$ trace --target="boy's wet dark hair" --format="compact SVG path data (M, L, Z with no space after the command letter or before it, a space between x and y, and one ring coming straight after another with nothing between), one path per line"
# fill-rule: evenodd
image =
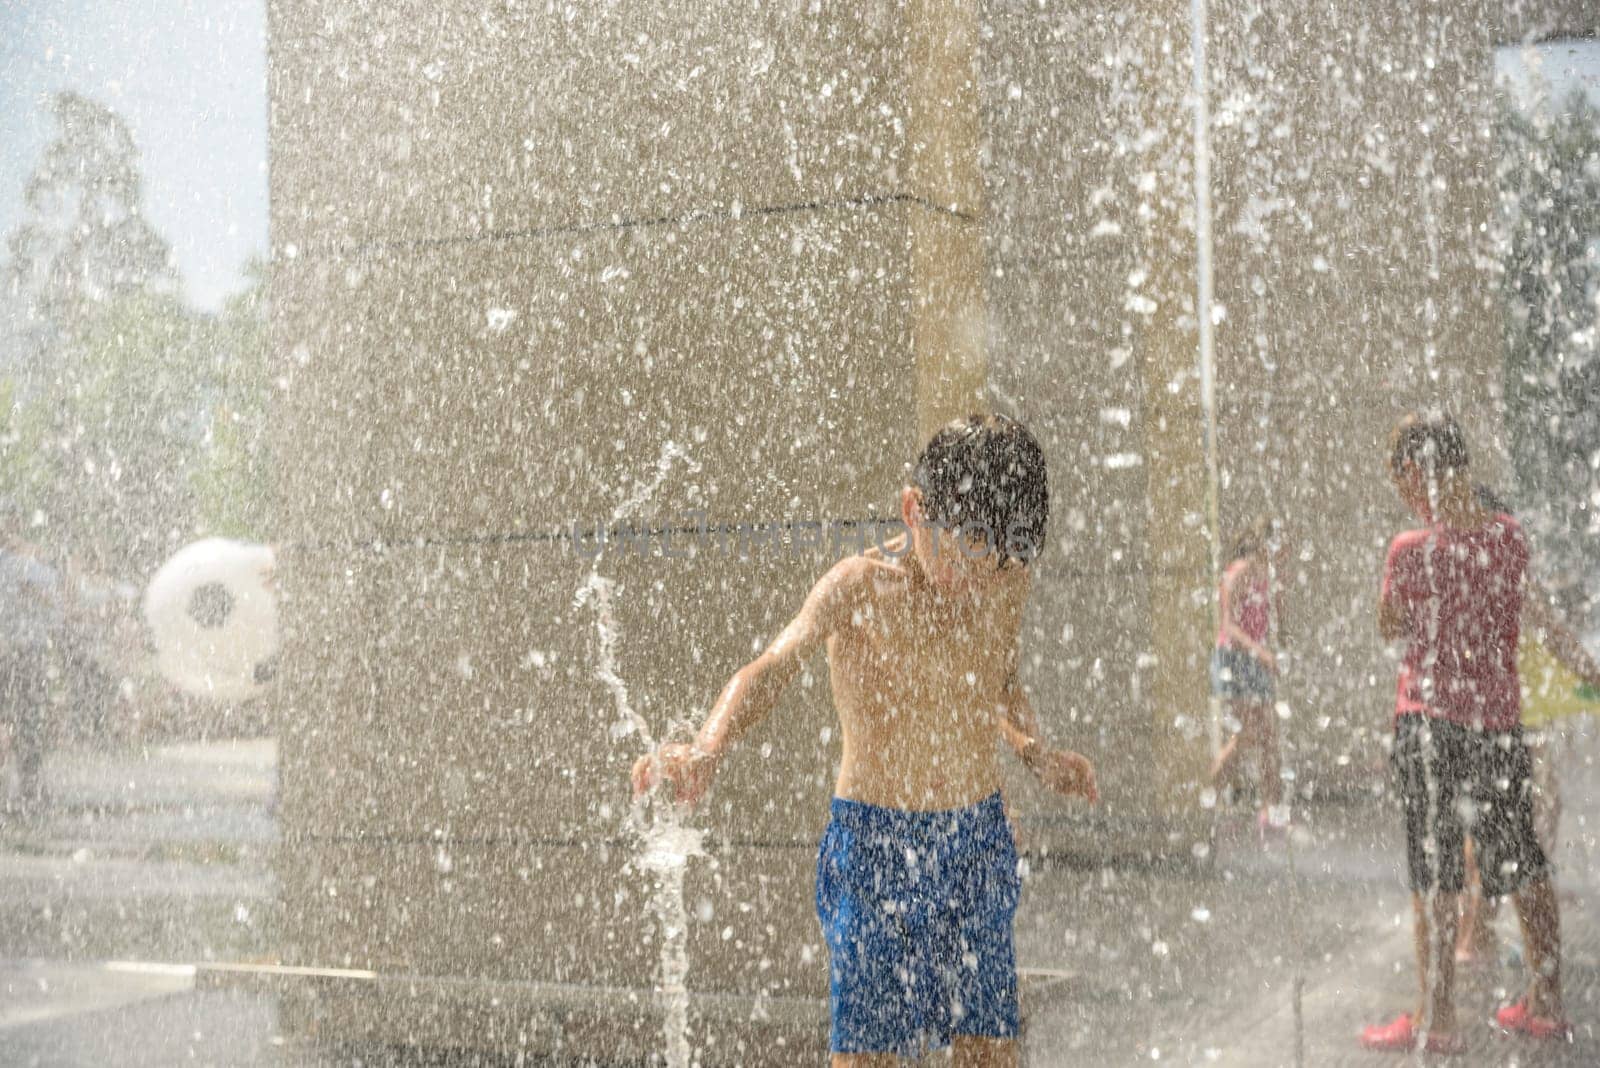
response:
M1469 465L1465 437L1456 421L1446 412L1413 413L1401 420L1392 433L1390 463L1391 472L1397 476L1408 461L1437 477L1457 472L1465 472Z
M1228 562L1241 560L1267 549L1279 529L1278 521L1269 515L1259 515L1248 526L1236 532L1229 545Z
M1016 421L1001 415L974 415L945 424L927 443L912 470L912 485L921 492L923 509L929 521L984 539L1003 567L1016 559L1026 564L1043 549L1050 502L1043 449L1029 431Z

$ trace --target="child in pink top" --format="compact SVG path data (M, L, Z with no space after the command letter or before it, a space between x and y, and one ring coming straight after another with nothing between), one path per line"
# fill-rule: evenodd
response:
M1274 604L1271 580L1273 551L1277 537L1276 523L1263 516L1234 538L1220 585L1219 631L1211 662L1212 692L1228 703L1230 715L1239 725L1237 733L1220 751L1212 767L1211 780L1218 789L1235 781L1242 758L1251 748L1259 752L1261 807L1257 825L1263 833L1272 824L1270 812L1282 804L1279 745L1274 707L1276 660L1269 643Z

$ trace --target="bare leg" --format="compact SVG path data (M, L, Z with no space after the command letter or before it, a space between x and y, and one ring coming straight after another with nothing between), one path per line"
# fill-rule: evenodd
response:
M1223 746L1213 763L1210 774L1210 781L1213 787L1219 790L1236 782L1239 776L1239 764L1243 751L1242 743L1245 739L1248 729L1248 724L1243 715L1243 705L1236 701L1229 701L1230 712L1240 723L1240 729Z
M1277 719L1273 708L1267 703L1252 706L1252 717L1256 725L1260 748L1260 767L1262 797L1264 804L1275 807L1282 803L1281 759Z
M1462 914L1455 950L1456 960L1462 963L1493 956L1495 952L1495 938L1492 925L1498 910L1499 899L1483 895L1474 855L1475 845L1469 836L1463 845L1468 884L1462 899Z
M1264 728L1265 706L1255 703L1236 700L1230 703L1231 712L1240 723L1240 729L1224 747L1213 764L1211 780L1215 788L1236 781L1240 775L1239 763L1252 748L1262 745L1261 739ZM1264 762L1262 768L1263 782L1261 787L1264 797L1271 788L1266 782L1266 767ZM1276 779L1276 766L1272 775Z
M1239 748L1239 734L1235 734L1224 744L1214 761L1210 773L1210 780L1213 787L1220 788L1230 784L1236 779L1238 772Z
M1551 725L1530 736L1527 746L1532 766L1534 822L1537 837L1547 857L1553 860L1555 856L1560 809L1560 801L1556 770L1558 748L1554 735L1555 727Z
M1514 895L1532 976L1528 994L1528 1008L1534 1015L1559 1020L1565 1019L1560 972L1560 936L1559 913L1553 885L1546 876L1524 887Z
M1430 910L1426 895L1413 894L1415 921L1415 945L1420 983L1418 1007L1415 1019L1420 1027L1425 1022L1430 1033L1443 1036L1453 1034L1455 1029L1453 994L1454 972L1454 953L1459 902L1459 894L1435 892Z
M953 1038L953 1068L1016 1068L1019 1062L1019 1050L1017 1040L958 1035Z

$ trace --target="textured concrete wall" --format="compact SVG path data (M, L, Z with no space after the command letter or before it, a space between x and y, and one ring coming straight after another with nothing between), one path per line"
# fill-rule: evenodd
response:
M270 5L275 348L284 368L278 419L286 535L282 873L291 962L430 977L428 983L366 987L301 1007L336 1032L509 1046L653 1047L657 931L623 826L625 772L640 745L613 735L613 699L596 675L595 614L574 597L594 571L617 582L618 673L653 731L700 716L727 675L776 632L825 562L823 554L583 559L554 531L602 522L654 475L668 442L687 452L631 518L658 526L699 508L721 523L891 515L904 464L933 425L989 399L1034 426L1048 450L1056 515L1026 630L1026 677L1052 736L1100 763L1107 805L1090 819L1017 779L1009 787L1033 847L1096 856L1203 845L1197 781L1207 756L1205 662L1212 636L1203 418L1197 384L1188 2L811 4L359 5L277 0ZM1581 4L1501 25L1476 6L1214 2L1211 37L1221 509L1224 530L1267 508L1285 517L1296 546L1284 692L1301 779L1367 781L1394 676L1370 628L1382 542L1404 519L1382 476L1381 440L1400 411L1443 398L1461 410L1494 471L1499 333L1486 240L1493 162L1485 122L1492 45L1584 17ZM726 766L706 816L713 854L689 870L691 989L699 1042L753 1043L752 1011L813 1044L826 970L810 902L813 856L837 753L821 662Z
M530 11L519 5L361 5L284 1L271 5L275 346L286 368L278 416L283 500L295 546L285 567L286 715L282 743L283 880L290 962L431 977L418 1004L367 991L302 1007L332 1030L438 1041L660 1047L648 1005L661 937L625 826L627 769L643 747L613 732L619 716L600 679L595 607L574 600L593 573L615 582L616 670L654 735L701 717L727 676L777 633L829 559L825 551L703 552L689 559L609 553L595 564L554 531L609 522L631 494L660 481L625 519L643 526L692 525L691 509L722 525L892 516L904 466L931 427L980 405L984 383L974 7L962 4L676 5L630 2ZM690 975L697 999L695 1044L738 1042L752 1013L816 1043L827 972L811 901L815 843L825 816L838 746L821 661L727 765L703 817L713 850L688 873ZM500 1003L515 1026L475 1031L467 1006ZM599 990L633 1000L627 1021ZM585 1008L611 1020L585 1032Z

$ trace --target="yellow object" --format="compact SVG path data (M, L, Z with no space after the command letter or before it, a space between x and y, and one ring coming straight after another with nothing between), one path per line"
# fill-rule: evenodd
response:
M1521 637L1518 653L1518 669L1521 682L1522 724L1528 727L1542 727L1556 718L1600 710L1600 700L1593 699L1591 691L1584 687L1584 695L1580 696L1581 679L1557 660L1539 640L1525 631Z

